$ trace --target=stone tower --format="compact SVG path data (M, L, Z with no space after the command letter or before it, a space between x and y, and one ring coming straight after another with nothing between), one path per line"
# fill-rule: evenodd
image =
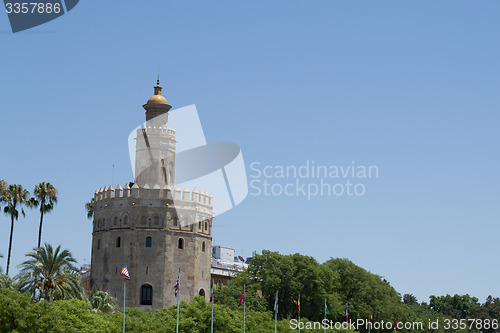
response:
M197 294L208 298L210 293L211 241L213 206L213 195L195 188L192 192L187 188L181 190L175 183L175 165L176 131L167 127L168 113L171 107L163 96L158 82L154 89L154 94L143 107L146 111L146 127L137 130L135 172L134 183L101 188L95 191L92 248L91 285L108 292L117 299L119 306L123 306L123 278L120 274L121 269L127 264L130 275L126 290L126 305L140 308L144 310L160 308L176 304L174 293L174 286L180 269L181 280L180 287L180 299L188 301Z

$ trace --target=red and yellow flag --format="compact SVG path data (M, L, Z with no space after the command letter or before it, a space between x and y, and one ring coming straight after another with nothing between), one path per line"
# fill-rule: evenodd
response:
M298 315L300 318L300 295L299 293L298 302Z
M244 287L241 294L240 299L238 303L238 307L240 307L243 303L245 299L245 287Z

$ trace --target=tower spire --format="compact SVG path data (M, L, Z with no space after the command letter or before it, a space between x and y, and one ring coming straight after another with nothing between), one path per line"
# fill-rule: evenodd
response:
M142 106L146 111L146 121L152 120L154 118L160 115L167 113L171 108L164 96L162 96L162 88L159 84L159 72L157 78L157 84L154 88L154 95L148 99L147 103ZM166 117L165 122L166 124Z
M159 81L160 83L159 79L160 75L159 71L160 73L160 66L158 63L158 69L157 82L157 86L159 86Z

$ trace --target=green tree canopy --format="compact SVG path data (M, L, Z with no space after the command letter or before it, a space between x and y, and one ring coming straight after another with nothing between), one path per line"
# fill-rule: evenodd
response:
M88 219L92 219L93 218L94 210L94 198L92 198L91 201L86 203L85 205L85 209L87 213L87 217Z
M260 254L256 254L252 259L249 265L248 270L241 274L242 278L249 280L258 285L267 303L267 310L273 311L276 292L278 290L279 308L279 317L292 318L296 317L298 312L298 294L301 293L301 316L313 319L318 319L322 318L325 297L331 301L337 299L334 290L332 289L336 282L323 266L318 263L314 258L298 254L288 255L282 255L277 252L265 250Z
M473 309L479 305L478 299L474 297L469 296L468 294L462 295L455 294L454 296L447 295L445 296L437 296L431 295L429 305L431 309L435 312L453 317L453 318L462 319L469 318L471 313Z
M224 305L230 308L236 309L243 289L243 285L245 284L245 303L246 309L257 311L267 311L267 301L258 294L260 290L258 285L242 277L231 278L230 286L215 290L214 295L214 303L217 304Z
M83 299L83 290L79 278L78 272L75 266L73 265L76 261L68 250L61 250L59 245L55 250L50 244L45 244L44 247L37 248L25 254L29 259L19 265L20 271L18 277L22 290L28 291L39 298L51 301L53 300L75 298Z
M96 288L89 293L88 298L92 312L97 312L110 313L114 311L117 307L115 298L111 296L108 292L99 290Z

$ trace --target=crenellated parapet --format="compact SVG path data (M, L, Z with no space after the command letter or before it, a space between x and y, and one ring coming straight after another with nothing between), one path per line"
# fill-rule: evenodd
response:
M141 187L134 183L131 188L128 183L122 188L119 183L115 189L111 186L97 189L94 194L94 199L95 203L108 200L124 198L151 199L160 199L169 200L177 202L194 203L209 207L213 207L213 197L212 193L194 188L192 192L187 186L182 190L178 185L173 188L167 185L159 186L161 185L155 184L152 188L148 183Z
M211 223L213 216L213 197L211 193L194 188L192 191L186 187L182 190L179 186L172 187L164 185L155 184L152 188L148 183L140 187L136 183L131 186L127 184L123 186L119 185L100 188L94 192L94 232L101 232L109 230L146 228L187 232L192 232L211 235Z
M176 134L175 130L166 126L147 126L145 127L137 130L140 134L144 130L147 134L156 135L166 135L171 136L175 138Z
M168 145L170 149L175 149L176 139L176 131L166 126L147 126L137 130L137 137L140 143L143 139L145 133L151 142L152 143L157 144Z

